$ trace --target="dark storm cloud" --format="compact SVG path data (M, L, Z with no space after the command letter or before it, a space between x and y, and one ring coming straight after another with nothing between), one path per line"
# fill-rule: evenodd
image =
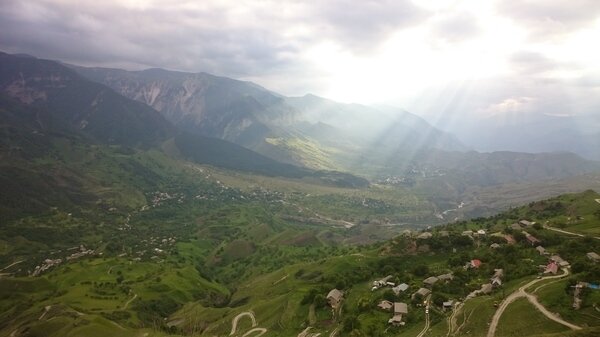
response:
M84 3L79 5L63 2L35 1L30 3L23 2L3 3L0 7L0 48L10 52L26 52L43 57L59 59L75 63L108 65L115 64L173 68L191 71L204 70L238 76L257 72L261 69L274 70L284 66L287 61L280 55L296 52L297 48L266 27L254 26L246 27L242 24L228 22L227 12L216 8L155 8L143 10L125 8L115 5L91 5Z
M513 1L504 0L499 2L498 8L500 13L514 20L521 25L525 27L533 38L544 39L563 36L587 26L600 17L600 1L594 0L535 0Z
M354 1L344 0L302 3L294 2L233 2L229 3L204 1L200 3L191 2L160 6L150 4L145 8L129 7L113 2L35 0L27 1L1 2L0 10L0 49L10 52L25 52L38 56L86 65L95 65L133 67L161 67L189 71L205 71L237 77L263 75L301 66L298 57L303 50L324 41L332 42L353 52L364 52L376 47L393 30L413 24L425 15L409 1ZM310 35L287 36L283 33L289 27L301 27L311 30Z

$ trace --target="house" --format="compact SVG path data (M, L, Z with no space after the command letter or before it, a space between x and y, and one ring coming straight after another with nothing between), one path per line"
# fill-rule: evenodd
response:
M530 227L534 225L535 223L536 222L531 222L527 220L520 220L519 223L520 226L525 227Z
M404 314L405 316L408 312L408 307L406 303L396 302L394 304L394 314L392 318L388 320L388 323L394 325L403 325L402 318Z
M474 259L469 262L470 268L474 268L476 269L480 267L482 263L479 259Z
M485 230L481 229L477 231L476 234L478 236L485 236L486 234Z
M390 319L389 318L388 323L393 325L395 326L404 325L404 322L402 322L402 315L395 315Z
M490 245L490 248L493 249L497 249L501 247L498 243L494 243Z
M560 257L559 255L554 255L550 257L550 260L555 262L557 263L559 267L564 267L562 268L568 267L570 266L569 262L568 262Z
M418 238L416 239L429 239L433 236L432 233L428 232L424 232L422 233L416 237Z
M465 236L471 236L473 235L473 231L471 230L466 230L462 232L462 235Z
M408 312L408 307L406 303L400 302L395 302L394 305L394 314L397 315L397 314L406 315Z
M401 291L402 292L406 291L409 287L409 285L405 283L402 283L397 286L392 288L392 291L397 295L399 295Z
M556 262L552 261L547 265L545 269L544 274L556 274L558 271L558 265Z
M516 241L512 235L508 234L504 236L504 237L508 244L512 245L516 243Z
M389 280L392 279L393 275L389 275L379 280L373 281L373 288L377 288L375 289L388 285Z
M412 295L413 300L417 295L424 297L428 296L431 292L429 289L425 288L421 288L416 292Z
M593 261L594 262L600 262L600 255L594 252L590 252L586 254L587 258Z
M438 277L432 276L424 280L423 282L426 286L431 287L440 279L436 278Z
M446 273L448 274L444 274L437 276L437 277L439 281L448 281L453 279L453 274L451 273Z
M497 287L502 285L503 269L495 269L494 272L493 276L490 279L490 281L493 287Z
M443 308L446 309L452 308L454 305L454 300L448 300L450 301L443 302Z
M390 311L393 307L395 305L391 302L386 300L382 300L377 306L381 309L386 311Z
M534 246L540 243L541 242L540 240L536 238L532 235L526 232L523 232L525 235L528 242L533 246Z
M336 289L332 289L328 294L326 298L330 306L333 308L337 307L339 305L343 298L343 292L340 290Z
M546 255L547 253L544 247L540 246L538 246L535 248L539 253L541 255Z
M514 230L520 230L521 228L520 224L518 223L514 223L510 225L510 228Z

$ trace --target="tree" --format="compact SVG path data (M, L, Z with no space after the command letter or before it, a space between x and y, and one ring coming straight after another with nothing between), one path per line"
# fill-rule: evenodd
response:
M440 306L444 305L443 304L443 302L447 301L449 299L447 297L438 293L433 293L432 298L432 302L437 305Z
M345 332L349 332L360 328L360 323L355 315L347 315L343 322L343 329Z
M429 269L427 265L421 264L419 265L417 265L413 270L413 274L417 276L425 276L429 273Z
M326 306L327 304L327 300L324 295L320 294L318 294L314 296L313 304L314 303L316 308L321 308Z

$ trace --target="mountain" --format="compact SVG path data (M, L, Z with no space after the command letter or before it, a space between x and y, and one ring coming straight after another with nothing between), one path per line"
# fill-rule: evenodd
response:
M187 131L228 140L278 160L314 168L351 170L361 154L375 153L373 160L381 164L379 158L392 152L403 155L432 148L457 150L465 148L457 139L434 128L418 117L404 111L353 104L343 104L312 95L300 97L286 97L265 89L255 84L202 73L186 73L155 69L136 71L100 68L70 67L90 79L109 86L123 95L154 107L175 125Z
M145 105L123 97L106 86L87 80L72 70L56 62L28 57L22 57L0 53L0 91L24 104L47 111L54 124L62 124L73 130L78 130L105 144L140 145L148 146L157 144L169 137L175 130L159 113Z
M1 53L0 58L0 180L3 186L1 214L4 219L41 212L57 206L93 208L122 202L130 207L144 203L140 194L157 187L169 180L168 160L214 165L218 167L264 175L306 180L307 182L346 187L366 187L369 181L349 174L330 171L317 171L282 163L225 140L193 134L178 130L151 107L123 96L103 85L89 80L57 62Z
M175 125L185 130L240 143L255 143L270 132L267 118L262 114L266 106L277 104L282 99L249 82L243 82L202 73L193 74L156 69L152 69L136 72L113 69L75 67L79 73L95 81L109 86L124 96L134 99L154 108Z
M564 151L572 152L592 160L600 160L600 116L591 114L587 115L554 115L525 113L508 116L491 116L479 119L467 119L450 127L449 131L457 135L474 149L481 151L514 151L534 153Z

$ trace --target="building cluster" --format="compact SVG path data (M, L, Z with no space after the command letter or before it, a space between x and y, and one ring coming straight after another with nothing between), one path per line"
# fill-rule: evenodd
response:
M36 266L34 270L31 274L31 276L38 276L40 275L51 268L61 264L63 260L59 258L60 259L45 259L43 263L40 265Z
M396 326L400 325L404 325L403 317L405 317L408 313L408 304L401 302L395 302L393 303L386 300L382 300L378 305L379 308L385 311L390 311L393 313L392 317L388 321L388 323Z
M86 256L95 254L95 250L88 249L83 245L79 246L68 249L70 251L77 250L76 252L72 253L64 259L60 258L54 259L45 259L42 264L35 267L33 271L29 274L34 277L40 275L46 271L54 267L59 265L65 261L70 261Z

